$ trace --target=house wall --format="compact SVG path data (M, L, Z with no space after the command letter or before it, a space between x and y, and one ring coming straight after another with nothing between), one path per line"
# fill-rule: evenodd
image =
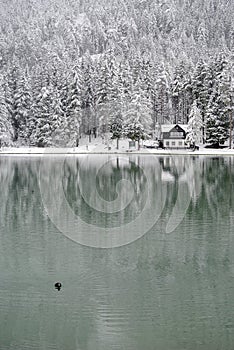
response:
M187 146L185 144L185 140L183 139L175 139L169 138L171 139L164 139L163 142L164 147L169 148L186 148Z
M187 146L185 143L186 136L186 132L184 128L183 128L178 124L173 127L173 125L163 125L162 128L162 134L163 146L166 148L172 148L176 149L183 148L187 148ZM183 126L187 128L187 126L185 125Z

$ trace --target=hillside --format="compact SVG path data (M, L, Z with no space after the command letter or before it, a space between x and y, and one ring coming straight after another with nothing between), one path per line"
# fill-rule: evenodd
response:
M136 120L148 130L153 130L159 123L174 122L187 123L192 104L196 101L207 129L219 125L227 132L232 106L233 83L234 3L228 0L112 0L85 1L65 0L51 1L47 0L2 0L0 6L0 140L2 145L9 145L13 143L43 146L72 143L76 141L80 134L99 131L104 133L110 124L125 124Z

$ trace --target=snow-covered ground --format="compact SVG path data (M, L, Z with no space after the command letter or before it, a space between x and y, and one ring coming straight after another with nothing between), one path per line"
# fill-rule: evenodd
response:
M142 154L161 154L169 155L173 154L182 155L234 155L234 149L211 149L200 147L199 151L193 151L185 149L170 149L166 150L160 149L151 149L141 148L140 150L136 149L129 149L129 145L128 140L120 140L119 149L116 148L116 141L110 141L108 144L101 139L92 139L92 143L91 141L90 144L86 138L81 140L79 147L53 148L23 147L17 147L0 148L0 156L7 155L18 156L25 155L31 156L52 155L71 154L69 155L82 154L92 154L90 153L99 154L117 154L129 154L133 153Z

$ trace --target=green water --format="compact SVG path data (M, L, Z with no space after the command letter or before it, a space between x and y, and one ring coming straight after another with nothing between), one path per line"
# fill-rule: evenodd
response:
M123 160L114 156L84 156L63 159L59 157L35 158L0 157L0 190L1 195L0 218L0 350L51 350L126 350L234 350L234 159L230 157L159 157L130 155ZM132 237L132 243L115 248L104 249L85 246L75 241L81 239L79 235L68 238L68 232L72 233L74 223L58 202L56 189L61 189L61 182L67 203L73 213L92 225L99 237L102 227L110 234L114 228L134 223L150 199L150 215L155 215L155 223L146 233L142 231L148 224L148 216L143 216L139 228L145 235L135 240L131 229L122 232ZM120 202L126 206L114 212L107 212L105 204L118 199L117 182L123 178L130 183L133 197L129 198L130 187L124 184L119 194ZM45 185L48 190L48 198L68 231L61 233L45 205ZM61 281L63 286L60 293L53 288L56 281ZM81 192L86 194L86 200L82 199ZM78 234L89 235L88 230ZM95 208L90 208L89 199ZM100 198L105 200L102 204Z

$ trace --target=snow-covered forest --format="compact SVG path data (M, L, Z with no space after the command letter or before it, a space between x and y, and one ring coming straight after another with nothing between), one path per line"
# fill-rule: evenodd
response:
M232 115L234 38L234 2L230 0L19 0L1 0L0 7L0 146L12 145L53 146L77 145L80 135L102 133L110 130L117 139L124 130L130 132L135 126L148 133L163 123L188 123L189 116L193 117L194 105L201 118L203 129L203 139L214 144L222 143L229 137Z

